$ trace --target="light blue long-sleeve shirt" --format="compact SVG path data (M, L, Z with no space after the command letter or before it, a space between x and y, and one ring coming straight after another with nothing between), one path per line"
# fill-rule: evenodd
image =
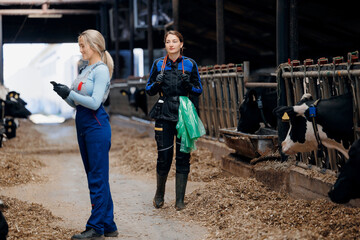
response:
M88 75L86 81L82 87L85 87L86 91L82 91L82 94L78 93L72 89L69 95L65 100L69 105L75 108L77 104L93 110L97 110L100 106L102 102L107 89L108 89L110 82L110 76L109 71L107 65L102 64L91 70L94 65L89 65L79 74L78 78L83 78L87 75L88 71L92 70ZM78 88L75 85L74 88Z

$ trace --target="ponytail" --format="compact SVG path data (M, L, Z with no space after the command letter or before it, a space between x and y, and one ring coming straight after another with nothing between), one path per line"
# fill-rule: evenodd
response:
M112 58L110 54L107 50L104 50L103 54L101 54L101 58L102 60L107 66L109 70L110 78L111 80L113 73L114 67L114 63Z

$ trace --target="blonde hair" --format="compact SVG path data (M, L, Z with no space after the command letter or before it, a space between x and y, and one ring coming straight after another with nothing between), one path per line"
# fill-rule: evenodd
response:
M112 76L114 67L114 63L112 58L109 52L106 50L105 45L105 40L103 36L99 31L91 29L89 29L84 31L79 35L78 40L81 38L88 43L91 49L98 52L101 57L101 59L108 67L110 75L110 79Z

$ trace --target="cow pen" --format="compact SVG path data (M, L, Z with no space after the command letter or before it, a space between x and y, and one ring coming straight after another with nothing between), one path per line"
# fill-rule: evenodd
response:
M275 88L283 93L278 96L280 105L289 106L293 105L300 100L304 93L310 93L314 99L324 99L349 92L353 93L354 109L354 135L357 140L359 136L359 107L358 103L360 99L359 90L360 62L358 62L358 52L349 52L346 60L344 57L334 57L330 63L328 58L319 58L315 64L313 59L305 59L302 64L299 60L293 60L279 65L276 70L277 82L252 82L250 79L250 63L246 61L240 64L228 64L208 66L199 66L199 72L203 88L203 93L199 98L199 114L204 124L206 130L206 134L205 138L215 141L224 142L220 129L227 129L236 127L239 118L240 118L239 107L244 98L246 88L257 87ZM127 98L120 93L121 89L128 90L131 86L135 86L140 89L145 88L146 83L148 76L142 77L130 77L127 79L113 80L110 93L111 104L110 113L152 121L143 111L129 106ZM296 154L297 163L310 168L315 165L323 171L330 169L337 172L340 165L344 160L343 156L335 150L327 150L326 158L321 160L316 157L316 152ZM147 110L149 111L157 100L158 96L147 96Z
M301 98L304 93L310 93L314 100L319 99L325 99L350 92L353 96L353 110L354 138L355 140L359 138L359 87L360 65L358 51L353 52L349 52L346 59L343 57L334 57L331 62L326 58L319 58L315 63L313 59L305 59L302 64L298 59L279 65L278 70L278 89L284 94L279 94L279 102L289 106L296 104ZM316 152L298 154L297 159L301 162L309 166L315 165L323 170L328 169L338 171L340 165L344 160L342 155L335 150L327 149L326 158L319 159Z

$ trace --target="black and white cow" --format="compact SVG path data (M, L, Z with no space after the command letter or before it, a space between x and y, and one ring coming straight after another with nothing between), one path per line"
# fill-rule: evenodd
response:
M20 97L20 93L19 93L15 91L12 91L8 92L6 96L6 100L9 100L13 101L18 102L24 106L28 105L27 104L27 102L26 102Z
M241 104L239 109L240 113L240 118L238 122L237 130L244 133L254 133L260 128L260 124L262 121L265 125L270 125L271 128L277 128L277 117L273 114L273 110L277 107L277 91L269 91L272 89L260 87L258 88L252 88L247 91Z
M32 114L25 106L27 104L24 100L20 98L20 94L14 91L7 92L7 89L0 85L1 92L2 94L0 100L0 148L2 145L3 137L5 136L9 139L16 136L16 130L17 126L15 118L26 118ZM4 96L5 92L7 94Z
M349 159L345 162L344 166L340 169L340 173L336 181L328 193L328 195L333 202L341 204L349 202L352 199L360 198L360 178L359 174L360 170L360 139L354 142L349 151Z
M344 94L346 95L335 96L328 99L323 99L318 102L316 109L316 123L320 138L322 143L325 147L338 150L347 158L349 157L348 152L351 145L354 141L353 122L353 103L351 94ZM285 106L274 108L274 112L280 119L286 112L290 119L290 128L286 137L282 144L282 151L288 155L300 152L308 152L316 150L318 146L309 112L309 106L315 102L312 98L310 94L304 94L300 102L293 106Z
M6 240L8 233L8 224L4 216L0 210L0 240Z
M25 107L21 101L5 100L1 100L0 98L0 113L4 114L2 115L16 118L26 118L31 115L31 112Z
M128 99L130 106L135 107L135 108L137 112L139 107L145 114L146 115L148 114L147 101L147 100L144 87L140 89L138 88L133 86L128 89L130 90L120 90L120 93L128 96Z

